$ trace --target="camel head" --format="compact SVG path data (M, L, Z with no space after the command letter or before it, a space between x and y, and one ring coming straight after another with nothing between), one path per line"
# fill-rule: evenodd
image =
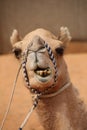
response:
M50 93L52 91L56 91L57 88L60 87L66 82L69 80L66 63L65 62L63 57L64 51L67 46L67 44L71 39L70 33L66 27L61 27L60 29L59 36L55 36L50 32L46 30L42 29L38 29L28 34L22 39L18 33L18 31L16 30L14 30L10 39L13 47L13 51L16 57L22 63L25 75L25 80L27 83L27 87L31 86L29 87L40 91L43 91L50 87L55 86L54 89L50 89Z

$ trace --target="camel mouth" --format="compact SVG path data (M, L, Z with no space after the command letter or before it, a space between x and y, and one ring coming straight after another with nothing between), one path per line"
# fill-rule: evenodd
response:
M50 78L52 74L52 72L50 68L49 67L45 68L39 68L39 67L34 71L35 73L35 75L38 80L42 82L47 82Z
M50 75L51 73L51 71L49 67L47 68L38 68L34 71L35 73L36 74L42 77L46 77Z

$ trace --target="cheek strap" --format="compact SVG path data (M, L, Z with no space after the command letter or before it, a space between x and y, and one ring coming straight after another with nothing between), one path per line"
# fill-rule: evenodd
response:
M23 69L24 78L28 87L32 92L36 94L36 97L34 98L34 102L32 107L31 110L30 109L24 121L21 125L19 129L19 130L23 130L22 129L25 125L28 119L32 113L35 108L37 107L39 99L41 98L39 97L47 93L51 88L55 87L55 84L57 80L58 74L57 66L56 61L53 54L51 49L47 43L44 43L44 45L48 52L50 58L54 66L55 71L54 80L54 84L53 85L49 87L45 90L43 92L39 92L38 90L31 88L29 81L29 79L26 67L27 58L29 49L29 47L27 48L23 54L23 57L22 64L21 64L19 69L18 70L17 74L13 87L11 96L9 102L7 109L7 110L3 119L2 123L0 127L0 130L2 130L7 116L10 109L10 108L12 101L16 85L20 70L21 70L21 66Z
M25 119L21 125L19 129L20 130L22 130L23 126L24 127L28 120L34 109L37 107L38 103L39 100L41 96L47 94L45 93L49 93L48 92L51 88L55 87L55 84L57 80L58 76L58 71L56 61L53 54L51 49L49 45L46 43L44 43L44 47L47 49L49 56L49 57L51 60L54 66L55 71L54 80L54 84L51 86L50 86L42 92L39 91L35 89L31 88L29 81L29 79L26 67L27 59L29 48L26 49L24 53L24 58L22 62L22 66L23 70L24 78L26 82L27 86L30 90L32 92L36 94L35 98L34 99L33 105L31 109L31 111L30 109Z
M58 74L58 70L55 58L54 57L54 56L50 47L46 42L45 44L45 48L47 49L49 56L49 57L51 60L54 66L55 71L54 82L58 81L57 80Z
M48 92L46 91L50 91L48 90L54 87L58 77L58 71L56 61L53 54L51 49L49 45L48 45L45 41L44 46L47 50L49 57L51 60L54 66L55 72L54 79L54 83L51 87L50 85L46 90L43 91L45 92L41 92L35 89L31 88L31 86L29 82L29 79L26 67L27 59L29 48L28 46L24 53L24 57L22 61L22 65L24 77L27 87L31 90L30 91L36 94L42 94L40 93L44 94Z

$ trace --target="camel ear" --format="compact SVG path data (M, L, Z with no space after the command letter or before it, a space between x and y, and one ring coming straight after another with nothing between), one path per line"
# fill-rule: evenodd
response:
M15 31L14 29L10 38L10 41L13 48L12 52L15 54L16 58L18 58L19 59L21 55L22 49L21 51L21 46L22 42L21 41L22 39L19 34L17 30L15 28Z
M59 40L63 43L64 48L67 47L67 46L71 39L70 33L67 27L61 27L60 30L59 34L58 39Z
M15 29L14 29L10 38L10 43L11 41L12 46L17 42L22 40L22 39L17 30Z

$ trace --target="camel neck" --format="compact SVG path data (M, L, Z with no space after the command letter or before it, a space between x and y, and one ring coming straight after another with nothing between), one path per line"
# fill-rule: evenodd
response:
M58 127L58 130L62 130L64 129L69 130L73 130L77 129L78 130L78 125L76 124L82 124L81 121L82 123L84 119L84 115L87 119L86 115L87 117L87 113L84 109L84 106L81 101L78 97L78 94L73 86L69 87L64 91L60 94L55 96L41 99L36 109L39 116L40 120L42 124L45 129L46 130L57 130ZM84 130L80 128L82 128L82 127L81 125L79 130ZM87 126L86 122L84 125ZM79 118L79 122L78 120ZM73 120L74 119L76 120Z
M70 87L68 88L64 91L59 94L58 94L55 96L44 98L41 99L36 109L38 113L40 120L45 129L46 130L57 130L56 127L56 123L58 127L59 128L60 126L61 120L62 118L64 122L65 120L68 121L68 117L67 112L68 111L67 108L67 102L66 91L69 91L67 90L72 88ZM57 129L60 130L61 130L61 129Z

